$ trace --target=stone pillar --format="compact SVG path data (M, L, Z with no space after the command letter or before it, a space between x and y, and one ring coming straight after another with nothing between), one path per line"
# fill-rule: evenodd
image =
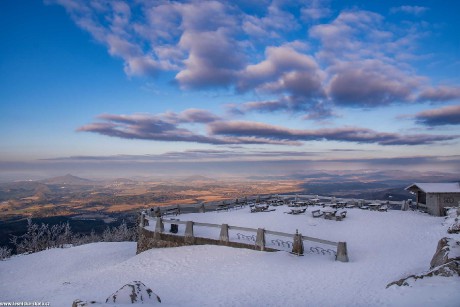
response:
M161 217L157 217L156 220L155 232L159 232L160 233L164 232L164 225Z
M293 244L292 253L297 255L299 256L304 254L304 247L302 237L302 235L298 233L298 230L296 230L296 234L294 236L293 240Z
M405 200L404 201L401 208L402 211L408 211L409 209L409 202Z
M199 208L199 213L205 213L206 211L204 203L203 202Z
M221 226L220 239L220 243L225 245L229 242L228 225L229 224L222 224Z
M156 220L156 222L154 236L155 239L160 239L161 235L164 231L164 225L161 217L157 217Z
M184 240L186 244L194 244L195 242L195 240L193 230L193 221L187 221L186 224L186 226Z
M145 225L145 213L143 212L141 212L140 219L140 227L144 227Z
M339 261L344 262L348 262L349 260L347 251L347 247L346 242L339 242L337 247L337 251L336 260Z
M265 250L265 230L262 228L258 228L257 233L257 235L255 245L255 249L263 251Z
M155 209L154 216L157 217L161 217L161 212L159 207L155 207Z

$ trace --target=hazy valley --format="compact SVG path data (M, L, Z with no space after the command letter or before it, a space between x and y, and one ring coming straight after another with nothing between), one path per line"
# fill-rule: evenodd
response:
M351 172L316 172L274 177L224 178L217 179L200 176L165 178L119 178L111 180L92 180L69 175L34 181L21 181L0 183L0 220L1 246L9 243L10 235L24 232L27 218L32 218L37 223L45 223L54 224L68 221L75 232L88 233L93 229L100 234L107 225L119 225L123 219L132 224L136 222L138 209L173 204L211 203L239 198L288 193L303 193L365 199L398 200L408 199L413 196L403 189L412 182L425 180L454 181L459 178L452 175L439 173L408 173L387 171L389 172L370 172L359 174Z

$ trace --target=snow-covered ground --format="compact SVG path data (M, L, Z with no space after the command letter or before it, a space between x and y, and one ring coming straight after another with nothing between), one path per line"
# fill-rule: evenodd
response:
M98 243L63 249L53 249L30 255L17 256L0 263L0 302L17 301L41 301L50 302L52 306L70 306L74 299L104 301L110 295L127 283L139 280L160 296L164 306L435 306L460 306L460 278L433 277L415 281L408 287L393 286L386 289L387 284L406 276L426 272L440 238L447 236L460 240L460 235L448 235L442 217L433 217L422 213L397 211L377 212L349 208L347 218L341 222L312 218L310 208L305 215L292 216L284 213L289 208L279 206L275 212L249 214L249 208L227 212L180 215L179 219L248 227L293 233L297 229L304 235L334 241L347 241L350 263L335 262L331 256L310 254L300 257L284 252L269 253L217 246L192 246L176 248L154 249L136 255L136 244L131 242L115 243ZM206 231L196 228L195 235Z

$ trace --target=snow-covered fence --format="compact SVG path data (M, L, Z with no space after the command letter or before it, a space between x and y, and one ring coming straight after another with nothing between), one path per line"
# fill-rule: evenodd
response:
M282 232L267 230L260 228L256 229L247 227L233 226L226 224L216 224L188 221L182 221L175 219L165 219L157 216L156 219L148 219L155 222L155 227L151 226L149 231L154 230L154 238L158 240L173 240L177 241L177 237L182 238L185 244L199 244L198 241L207 244L211 244L231 246L245 247L263 251L268 251L287 250L294 254L299 255L310 254L314 253L322 255L333 255L337 261L348 262L348 258L346 242L335 242L301 235L300 233L291 234ZM165 224L174 225L186 225L179 230L178 226L171 227L171 230L175 229L175 235L165 234ZM145 217L141 217L141 228L145 229ZM319 243L321 246L314 245Z
M238 202L234 201L233 202L227 201L229 202L215 202L206 204L202 203L196 204L191 204L175 205L165 206L150 208L145 211L147 215L152 217L169 216L174 216L179 214L188 213L202 213L215 211L217 212L241 209L247 207L247 202L243 201Z
M260 197L254 198L243 198L232 200L216 201L207 203L185 204L153 207L145 210L146 214L151 217L170 216L186 213L202 213L215 211L217 212L242 209L252 203L256 203L260 201L270 204L270 202L274 200L286 203L290 200L296 200L300 199L318 201L329 201L333 203L365 204L366 203L378 203L385 204L389 207L388 209L402 208L404 201L382 200L371 200L343 198L339 198L328 196L324 196L305 194L284 194L286 195L266 196L262 199Z

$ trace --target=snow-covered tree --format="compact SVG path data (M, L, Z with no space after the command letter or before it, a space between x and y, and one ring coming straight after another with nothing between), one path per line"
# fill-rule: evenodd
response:
M10 257L11 255L12 250L6 247L0 247L0 261L6 259Z
M62 248L68 245L80 245L99 241L111 242L132 241L136 239L137 234L135 228L129 228L124 220L118 227L107 227L101 236L96 234L93 229L90 235L74 234L72 231L69 223L63 223L50 226L47 224L36 225L30 218L27 221L27 230L25 234L21 236L12 236L11 242L15 247L17 254L28 253L32 253L51 248L61 247Z
M117 227L112 227L114 228L107 227L104 231L102 235L102 237L103 241L108 242L112 242L131 241L135 240L136 234L135 229L133 228L129 228L124 220L123 220L122 224L121 224Z
M50 227L48 224L42 224L40 225L33 223L30 217L27 221L27 230L25 234L21 236L13 236L11 240L16 249L16 253L20 254L25 253L32 253L51 248L59 247L63 247L67 244L72 244L73 234L71 229L69 223L56 224Z

